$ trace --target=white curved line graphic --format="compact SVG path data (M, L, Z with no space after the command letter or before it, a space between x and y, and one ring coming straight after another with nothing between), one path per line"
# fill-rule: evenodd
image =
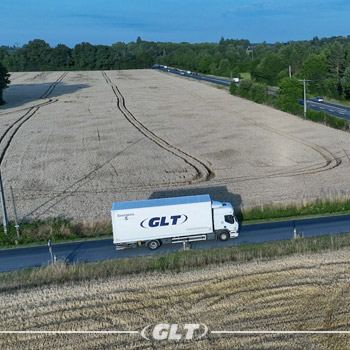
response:
M149 326L144 327L141 332L141 336L145 339L150 340L145 334L145 332L150 326L151 328L151 325L147 325Z

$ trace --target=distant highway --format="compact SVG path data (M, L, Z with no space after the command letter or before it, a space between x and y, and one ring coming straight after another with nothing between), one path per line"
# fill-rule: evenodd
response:
M178 69L165 66L158 66L156 65L151 68L156 69L157 69L162 71L171 73L173 74L187 77L203 81L205 81L229 87L231 83L229 80L199 75L196 73L191 73L193 72Z
M350 120L350 107L346 107L339 105L323 102L315 102L308 98L307 104L308 108L317 111L324 111L329 114L333 115L337 117L344 118ZM205 76L194 73L187 71L169 67L156 65L151 68L160 70L166 72L199 80L209 82L220 85L230 87L231 81L224 79ZM269 89L268 92L272 94L277 92L273 89ZM302 100L300 100L300 104L304 104ZM239 82L235 84L239 87Z
M334 216L294 220L246 225L242 225L239 238L231 239L225 242L217 241L211 235L211 240L191 243L191 249L199 249L228 246L235 246L247 243L256 243L281 240L287 240L293 238L294 228L299 236L307 237L350 232L350 215ZM59 260L63 260L69 263L79 263L142 256L147 256L155 254L161 254L182 250L182 244L168 244L161 246L157 251L151 251L144 247L116 251L111 238L89 241L55 244L53 246L53 253ZM0 272L12 271L28 267L36 267L49 264L51 259L48 246L40 246L0 250Z

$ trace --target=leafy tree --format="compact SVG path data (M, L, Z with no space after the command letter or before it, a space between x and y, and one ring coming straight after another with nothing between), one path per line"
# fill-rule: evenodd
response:
M310 53L310 45L306 42L293 42L281 47L278 53L283 61L287 67L291 66L292 71L292 75L300 73L301 66L303 62Z
M328 50L326 50L326 55L328 70L331 76L338 77L338 78L343 74L345 67L344 68L345 60L345 56L344 47L338 40L331 45L330 46Z
M253 83L250 90L250 99L257 103L263 103L267 101L268 91L266 84L258 83Z
M212 56L208 54L205 54L200 60L199 64L199 68L200 72L205 73L209 73L211 69L211 67L214 62L214 60Z
M281 110L295 114L299 114L297 113L300 112L301 108L298 101L302 95L302 86L298 79L294 77L291 78L287 77L288 78L283 78L280 82L279 86L278 105Z
M96 46L95 56L96 58L95 65L94 69L104 70L105 69L111 69L113 65L113 62L112 51L111 47L102 45L97 45L99 46Z
M5 67L0 63L0 105L4 104L5 102L3 99L3 90L8 87L8 84L10 84L10 80L9 79L10 75L7 71Z
M241 97L248 98L250 98L250 91L253 84L253 81L249 79L245 79L241 81L239 86L238 93Z
M219 75L226 76L228 76L230 71L230 63L229 59L221 59L219 64L218 71L219 71Z
M238 91L236 83L232 82L231 81L230 88L230 92L232 95L236 95L237 93L237 89Z
M141 68L143 69L151 67L153 63L153 59L151 55L150 56L147 52L143 52L141 53L136 55L136 68Z
M72 52L72 57L74 61L75 68L79 70L93 70L95 69L96 57L95 55L96 51L96 47L95 47L89 43L85 42L84 42L80 44L77 44L74 48Z
M24 66L25 66L23 70L28 71L32 71L49 70L50 68L51 54L51 50L50 45L43 40L35 39L36 40L29 41L28 44L24 45L19 53L22 57L22 61L24 57Z
M280 81L285 78L289 77L288 72L287 74L287 70L283 70L278 74L277 79L278 77L278 81Z
M324 82L326 78L327 70L326 56L322 54L318 55L314 54L310 54L304 62L301 69L300 76L304 79L312 80L312 84L310 86L310 91L316 93L323 93L324 89Z
M128 55L128 49L126 44L122 42L118 42L114 44L113 44L111 48L112 50L112 54L111 52L112 58L112 66L116 69L123 69L123 63Z
M52 53L51 58L52 56L51 63L51 68L55 70L62 70L69 69L72 65L73 61L72 60L72 51L70 48L63 44L59 44L54 48L52 49Z
M326 79L324 84L325 94L330 97L336 99L341 97L342 93L342 87L339 78L330 78Z
M345 70L343 78L341 79L341 83L343 94L346 99L350 99L350 66L348 66Z
M6 47L0 47L0 61L2 61L8 54L8 49L7 51Z
M285 65L281 58L275 53L271 53L262 59L261 63L257 66L255 71L252 72L257 81L263 82L267 84L274 85L278 85L278 75L285 67Z

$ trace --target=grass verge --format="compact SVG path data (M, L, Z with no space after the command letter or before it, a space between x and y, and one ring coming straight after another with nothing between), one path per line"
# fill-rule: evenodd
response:
M111 222L104 221L84 222L72 222L68 220L60 218L52 218L54 219L42 220L38 220L24 223L20 225L20 231L18 237L15 227L15 223L11 221L8 228L8 234L5 235L2 224L0 227L0 247L5 248L20 246L47 244L48 240L50 239L55 243L78 240L107 237L112 237L112 227Z
M59 261L55 265L38 268L32 268L0 274L0 292L9 291L46 285L68 282L105 279L114 276L130 275L170 271L175 272L188 271L206 266L233 263L239 264L254 261L271 260L296 254L306 254L315 253L327 250L336 250L350 246L350 233L331 235L309 238L299 238L291 240L240 245L232 247L214 248L202 250L193 250L143 257L118 259L93 263L87 263L67 265Z
M335 199L320 199L313 201L307 201L305 200L299 203L280 205L282 204L270 204L258 206L239 211L236 214L240 222L247 224L251 223L275 220L285 220L303 218L313 216L335 215L348 214L350 213L350 200L346 197Z
M344 100L342 100L330 98L326 96L324 96L324 101L328 103L331 103L343 106L348 107L350 106L350 101Z
M242 72L241 74L240 72L241 79L251 79L251 74L248 72Z

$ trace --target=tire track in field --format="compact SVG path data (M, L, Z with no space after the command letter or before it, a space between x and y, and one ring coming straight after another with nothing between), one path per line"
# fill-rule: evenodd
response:
M93 169L87 174L82 177L61 191L57 191L33 190L32 193L39 193L39 195L30 195L26 197L21 197L27 199L45 199L45 201L37 207L30 212L23 216L23 220L26 220L30 217L35 214L35 218L38 218L42 215L46 214L49 210L53 208L58 204L68 198L74 195L80 195L86 193L86 191L78 190L82 187L89 183L92 179L98 175L98 171L108 164L114 159L127 150L127 149L132 147L140 141L139 139L108 159L103 163L99 165ZM95 190L89 193L104 193L107 191L97 191ZM25 193L29 193L31 190L24 190ZM49 194L50 198L46 199ZM23 191L23 188L18 190Z
M48 101L38 104L29 108L26 113L16 120L16 121L9 125L0 137L0 146L1 150L0 157L0 167L8 149L9 148L14 137L23 124L25 124L28 120L34 116L41 107L51 104L58 101L57 99L49 99ZM69 72L65 72L53 83L49 86L45 92L38 98L43 99L47 99L52 92L53 92L56 87L66 76Z
M244 176L226 178L229 180L251 179L253 180L261 178L286 177L300 175L311 174L320 172L330 170L340 165L342 162L341 158L337 157L330 151L326 148L318 145L312 142L298 137L274 128L270 127L251 118L244 116L238 112L228 109L223 106L211 102L210 104L215 106L217 109L233 114L238 118L245 121L247 123L264 130L278 135L303 145L311 149L317 153L323 158L325 162L314 164L310 166L289 171L285 171L273 172L265 175L248 177ZM209 102L201 96L193 92L187 90L190 95L207 103ZM225 179L215 181L224 182Z
M48 97L53 91L60 82L67 76L68 72L64 72L54 83L50 85L46 91L40 96L41 99L48 98Z
M118 108L130 124L131 124L141 133L147 138L168 152L178 157L195 169L196 175L189 179L181 180L169 183L166 185L187 184L191 184L203 182L211 179L215 177L214 171L201 161L187 153L174 146L170 144L166 141L155 134L139 121L135 117L127 108L125 104L125 99L117 86L113 83L105 72L102 72L102 75L106 81L107 84L111 86L113 92L117 99L117 106Z

